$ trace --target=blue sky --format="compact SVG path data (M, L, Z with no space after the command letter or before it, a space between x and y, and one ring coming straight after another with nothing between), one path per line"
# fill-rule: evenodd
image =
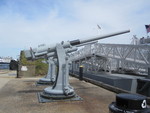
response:
M145 28L145 24L150 24L150 0L90 0L0 0L0 46L0 56L11 56L15 58L19 55L21 50L27 49L31 47L36 47L41 44L52 44L70 40L105 34L128 29L132 30L129 34L125 34L121 36L117 36L106 39L100 40L101 43L110 43L129 44L131 41L133 35L137 35L137 37L147 36ZM102 27L100 31L97 27L97 24Z

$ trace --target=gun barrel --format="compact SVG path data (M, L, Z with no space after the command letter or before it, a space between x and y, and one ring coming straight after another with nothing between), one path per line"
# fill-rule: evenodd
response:
M74 46L75 45L86 43L93 41L94 41L106 38L118 35L130 32L130 30L126 30L122 31L114 33L103 35L101 36L91 37L87 39L78 40L80 39L77 40L71 41L70 40L70 44Z
M75 40L68 42L63 43L63 44L62 46L66 49L71 47L72 46L76 46L76 47L85 45L89 43L95 43L95 41L99 41L98 40L114 36L130 32L130 30L126 30L122 31L114 33L104 35L100 36L91 37L87 39ZM45 46L41 46L35 49L26 50L25 53L26 58L29 58L30 59L34 57L44 56L48 53L53 52L55 51L56 47L51 45L51 46L49 45L47 46L43 45ZM50 53L49 56L51 56Z
M77 45L75 46L78 47L83 46L96 43L99 41L93 41L91 42L85 43Z

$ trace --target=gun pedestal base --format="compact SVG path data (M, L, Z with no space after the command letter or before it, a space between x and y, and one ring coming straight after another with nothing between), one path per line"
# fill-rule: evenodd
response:
M62 94L52 94L44 92L42 92L41 95L42 97L50 99L57 99L55 100L60 99L66 99L71 98L75 96L75 93L73 91L72 93L68 95Z
M69 95L59 94L54 94L56 95L52 94L51 94L43 92L39 92L38 94L37 92L38 99L40 103L52 102L67 101L77 101L84 100L75 93L73 93Z
M54 82L50 81L42 81L40 80L36 82L36 86L45 85L53 85Z

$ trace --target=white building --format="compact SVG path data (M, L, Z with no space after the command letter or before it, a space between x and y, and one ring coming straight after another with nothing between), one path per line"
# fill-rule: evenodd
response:
M12 57L0 57L0 63L10 63L10 62L12 59Z

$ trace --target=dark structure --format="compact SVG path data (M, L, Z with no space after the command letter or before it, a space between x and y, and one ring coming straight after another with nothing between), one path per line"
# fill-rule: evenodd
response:
M18 68L18 61L12 60L11 61L9 67L10 70L17 70Z
M116 102L112 102L109 106L109 109L110 113L150 113L150 110L147 106L146 97L144 96L132 94L127 94L124 93L116 95Z

